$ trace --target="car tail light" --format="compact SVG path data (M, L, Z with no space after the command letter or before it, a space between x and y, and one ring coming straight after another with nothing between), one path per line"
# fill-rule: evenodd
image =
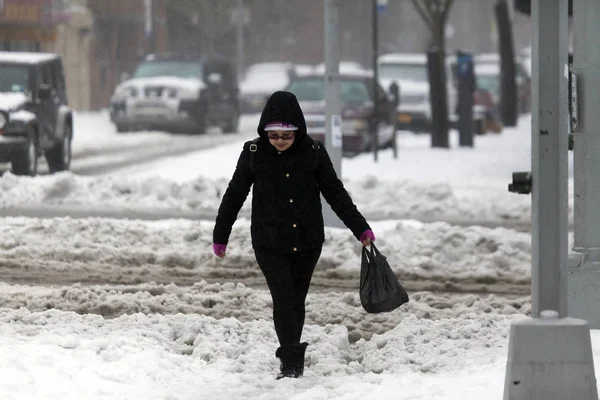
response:
M9 116L7 112L0 110L0 130L3 130L6 125L7 125L9 120Z

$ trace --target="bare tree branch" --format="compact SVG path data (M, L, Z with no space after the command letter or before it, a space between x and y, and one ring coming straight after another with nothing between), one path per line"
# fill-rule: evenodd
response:
M197 22L194 24L196 29L201 33L207 43L212 46L216 39L228 33L233 27L231 19L231 13L235 6L235 0L221 0L217 1L205 0L178 0L170 4L173 10L181 14L186 15Z
M435 6L439 6L439 0L422 0L428 13L432 18L433 21L437 9L438 7Z
M431 31L433 28L433 22L432 15L426 11L420 3L419 0L411 0L414 7L417 12L426 24Z
M443 21L447 21L449 13L455 0L446 0L446 2L444 6L443 13L442 15Z

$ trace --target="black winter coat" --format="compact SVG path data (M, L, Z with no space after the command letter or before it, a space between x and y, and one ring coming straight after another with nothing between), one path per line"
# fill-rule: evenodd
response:
M312 140L306 133L306 122L296 98L292 93L280 91L273 94L265 105L258 128L259 139L252 155L250 149L251 141L245 143L233 176L222 199L213 233L213 243L227 244L234 222L253 184L253 193L251 224L252 243L254 248L282 253L294 253L322 246L325 237L320 194L325 198L333 210L358 239L364 231L371 228L357 209L336 173L328 154L323 145ZM276 121L290 123L298 127L293 145L281 153L271 145L264 130L265 125Z

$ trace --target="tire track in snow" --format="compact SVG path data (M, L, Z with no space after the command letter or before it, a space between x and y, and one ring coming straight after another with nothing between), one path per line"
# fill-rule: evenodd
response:
M228 271L223 269L205 270L200 271L179 266L168 266L152 264L130 265L124 260L117 274L113 267L101 262L95 263L89 260L83 261L39 260L30 258L0 259L0 275L5 283L46 286L79 284L84 286L104 284L139 284L146 283L185 286L190 286L202 281L222 284L228 282L241 283L249 287L264 288L266 284L258 268L252 271ZM399 276L401 283L409 292L424 291L443 293L476 293L483 294L490 293L504 295L530 295L530 281L517 282L499 279L479 282L475 280L440 280L405 277ZM359 291L359 276L339 278L331 277L317 267L312 281L311 290L328 292L333 291L348 292Z

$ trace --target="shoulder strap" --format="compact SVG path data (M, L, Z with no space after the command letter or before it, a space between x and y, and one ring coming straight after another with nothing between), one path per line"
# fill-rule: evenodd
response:
M257 138L253 139L249 147L249 151L254 153L255 152L257 151L257 144L260 139L260 137L255 137Z
M319 159L319 158L320 142L314 139L312 139L313 143L312 145L317 163L318 165Z
M254 174L254 169L255 155L258 148L257 144L260 139L260 136L253 139L248 148L250 152L250 169Z

